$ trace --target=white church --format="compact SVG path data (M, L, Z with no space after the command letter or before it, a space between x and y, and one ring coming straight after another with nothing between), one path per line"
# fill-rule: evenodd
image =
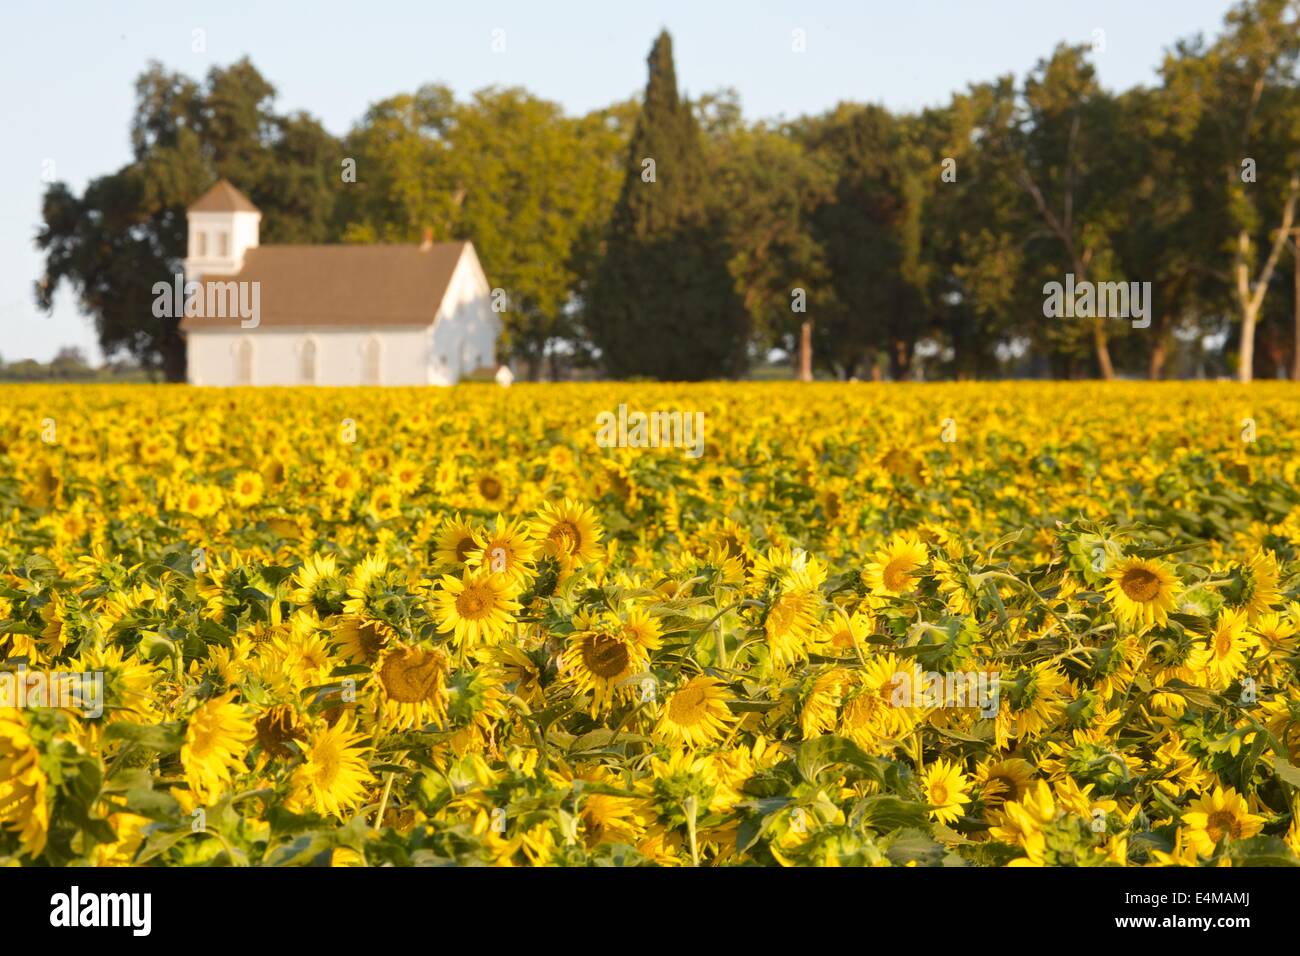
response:
M495 369L495 345L501 330L500 318L491 308L491 290L471 242L433 243L428 232L422 245L259 245L260 210L241 192L224 179L188 208L188 254L184 264L186 287L192 292L179 327L187 342L189 382L198 385L452 385L468 374Z

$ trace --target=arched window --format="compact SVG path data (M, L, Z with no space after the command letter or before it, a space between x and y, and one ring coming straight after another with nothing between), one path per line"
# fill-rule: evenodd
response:
M317 347L315 341L311 339L305 339L302 344L300 350L300 379L303 384L315 384L317 377Z
M377 337L372 336L363 344L363 374L362 379L364 385L381 385L381 343Z
M251 385L253 381L253 368L254 352L252 342L247 338L242 338L236 343L235 354L235 382L239 385Z

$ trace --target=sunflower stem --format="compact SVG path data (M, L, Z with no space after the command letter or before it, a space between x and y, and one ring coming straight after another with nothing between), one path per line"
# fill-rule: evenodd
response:
M693 793L687 797L684 804L692 862L692 866L699 867L699 862L696 829L697 801L696 797Z
M382 828L382 822L391 791L395 775L395 771L389 771L386 775L385 783L380 802L377 810L374 828L377 830Z

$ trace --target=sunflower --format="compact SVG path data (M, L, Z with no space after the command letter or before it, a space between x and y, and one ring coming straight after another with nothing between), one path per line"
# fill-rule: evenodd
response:
M866 665L859 673L855 687L846 692L839 727L840 734L852 740L869 752L879 752L882 738L892 739L906 736L924 715L923 709L899 699L914 696L921 685L921 667L914 661L904 666L892 653L870 657Z
M474 479L473 490L479 500L484 507L498 510L504 507L508 501L507 487L497 471L492 470L482 472Z
M231 497L239 507L248 508L261 500L264 490L263 478L258 473L251 471L242 471L235 477L230 493Z
M303 741L305 733L294 708L284 703L270 707L260 714L254 723L257 741L268 758L286 759L292 756L288 743Z
M236 634L229 647L214 645L209 647L206 660L191 662L191 673L201 674L215 687L223 691L234 687L247 676L250 670L250 652L254 642L249 632L243 631ZM151 691L153 681L149 683Z
M191 792L204 803L214 801L232 781L234 771L244 769L244 758L256 733L253 723L245 716L243 707L233 702L234 692L204 702L190 716L180 754Z
M683 555L683 568L689 561L689 568L685 570L689 577L694 577L698 574L710 579L714 586L735 586L743 583L746 575L745 564L741 558L733 556L723 544L713 543L704 556Z
M328 496L338 501L346 502L350 500L360 488L361 483L359 471L347 464L339 464L328 473L323 484L323 489Z
M963 812L963 805L971 801L968 791L970 781L957 765L940 758L925 768L921 782L923 794L930 805L930 817L942 823L950 823L959 819Z
M976 768L975 780L980 788L982 801L986 809L994 810L1008 803L1020 800L1028 791L1034 776L1034 767L1024 759L1011 757L998 760L986 760Z
M544 554L557 559L566 570L594 560L600 553L597 546L601 536L599 521L594 511L567 498L558 504L548 502L544 503L538 515L530 524L531 534L541 542Z
M1202 678L1208 687L1221 690L1227 687L1246 667L1246 651L1252 643L1249 633L1249 622L1244 608L1239 610L1222 609L1208 638L1205 646L1194 650L1187 665Z
M939 591L949 612L958 615L973 615L980 602L979 586L978 581L962 563L938 559L932 563Z
M395 518L401 517L401 491L394 485L379 485L371 492L367 504L367 513L377 521L381 522Z
M1172 734L1156 751L1151 761L1151 768L1158 777L1155 781L1156 787L1172 798L1177 798L1184 792L1207 789L1215 780L1215 773L1203 767L1197 756L1189 750L1185 741L1180 735Z
M421 728L430 724L442 726L446 717L446 683L449 667L447 656L440 649L413 646L391 648L384 656L378 668L378 683L382 693L383 726L396 729Z
M1265 822L1263 817L1250 813L1245 799L1229 786L1226 791L1220 786L1215 786L1212 792L1202 794L1190 803L1181 820L1188 847L1201 857L1211 857L1222 840L1244 839L1259 833Z
M304 763L293 772L294 803L300 807L310 807L318 814L342 817L347 810L357 807L364 801L369 785L374 779L367 766L366 749L361 743L367 735L353 731L350 719L345 717L333 725L319 728L310 734L303 748Z
M653 754L650 758L650 776L637 781L636 787L645 794L655 809L662 827L684 829L692 803L699 818L710 812L724 813L733 808L740 798L739 793L727 784L720 770L720 764L714 755L701 755L694 751L678 749L673 751L663 760Z
M621 500L622 506L627 513L633 513L639 508L640 498L637 485L630 471L618 462L608 459L601 462L604 472L604 481L597 480L597 494L611 492Z
M397 636L392 628L378 621L370 620L353 615L346 615L337 620L332 632L338 652L350 665L357 665L372 662L377 658L388 642Z
M1110 583L1104 588L1111 600L1115 617L1131 627L1138 628L1166 624L1168 611L1173 610L1179 587L1178 580L1168 566L1157 561L1133 557L1120 561L1110 572Z
M574 453L570 447L564 444L557 442L550 446L546 456L546 462L548 470L554 473L566 473L575 467L576 461Z
M347 593L351 600L345 602L344 610L349 613L358 613L364 610L364 601L377 591L382 591L387 585L391 577L388 560L382 553L370 553L354 566L348 577Z
M633 846L640 838L647 822L642 799L603 793L588 793L583 797L579 816L585 841L590 848L603 843L620 843Z
M178 496L175 505L175 509L198 518L206 518L214 515L221 510L223 503L223 496L220 489L210 486L192 484L185 487Z
M997 817L997 823L990 828L989 833L992 838L1001 842L1018 845L1026 850L1030 858L1041 857L1044 841L1042 830L1057 818L1058 808L1050 787L1047 782L1039 779L1016 801L1006 801Z
M347 598L343 604L342 612L351 618L372 622L384 633L394 637L403 619L402 598L408 595L406 577L400 568L391 566L387 556L374 551L353 567L347 579Z
M676 743L682 743L689 747L699 747L722 740L736 720L726 703L729 698L722 681L708 676L700 675L691 679L671 694L664 703L663 711L655 729L658 734Z
M875 554L873 559L862 572L862 580L874 596L896 597L914 589L916 582L916 571L927 562L927 548L914 533L905 532L895 535L883 549Z
M878 466L890 475L906 478L916 483L920 483L924 476L924 463L906 449L898 448L890 448L878 459Z
M662 633L658 620L642 609L638 608L632 608L619 618L623 635L640 646L647 651L657 650L660 646Z
M592 694L591 712L595 715L609 706L616 691L628 696L635 688L634 676L644 673L648 662L645 649L617 624L608 620L595 622L588 628L572 633L560 657L559 668L565 680L573 686L578 694Z
M397 489L400 494L409 495L417 491L423 482L423 468L417 463L409 459L401 459L391 466L388 473L390 484Z
M1296 614L1292 611L1285 616L1276 612L1261 613L1254 622L1254 629L1259 639L1261 649L1266 657L1280 662L1295 653L1297 644ZM1293 601L1290 607L1297 608Z
M506 577L492 573L491 569L472 571L467 568L460 578L445 574L440 580L441 589L434 593L436 616L441 631L451 631L457 646L473 647L481 643L495 644L515 626L515 613L521 606L510 597L510 582Z
M535 573L533 566L540 546L528 536L525 524L520 519L508 520L498 514L494 527L474 534L475 549L466 553L465 564L472 569L486 568L490 573L506 575L515 590L522 590Z
M1230 573L1228 583L1224 588L1225 603L1229 607L1244 611L1251 624L1281 600L1278 584L1280 572L1276 558L1271 551L1257 551L1246 564L1235 566Z
M753 560L749 573L751 587L755 590L776 589L816 591L827 581L828 567L815 556L800 548L789 549L781 546L774 546Z
M326 683L336 662L331 658L328 636L321 628L319 621L309 614L298 614L293 617L288 628L280 631L272 637L270 650L263 653L267 656L274 655L280 659L283 670L299 689Z
M1188 846L1185 835L1187 831L1180 829L1175 835L1174 843L1171 851L1167 852L1156 849L1151 849L1151 858L1156 865L1163 866L1194 867L1199 865L1200 861L1196 850Z
M41 756L30 736L18 710L7 708L0 710L0 827L17 832L24 852L32 858L39 856L45 847L50 823L47 801L47 777L41 766Z
M311 605L321 617L341 612L346 595L346 586L333 555L310 554L306 557L301 566L293 575L294 590L290 592L289 599L298 605Z
M120 719L158 718L159 712L159 697L155 689L158 676L158 670L148 662L118 646L108 646L87 651L81 656L80 669L83 673L103 673L103 695L104 719L110 723ZM215 646L208 651L218 650Z
M474 525L457 514L447 519L437 534L435 540L435 558L441 565L465 565L471 554L481 548Z
M851 684L851 677L844 668L832 667L821 672L812 678L802 702L799 720L803 738L807 740L833 731L837 722L845 688Z
M771 659L776 666L791 666L806 658L816 624L816 611L820 604L818 595L799 589L781 592L771 603L767 610L763 626Z
M865 646L868 636L872 633L874 626L869 615L856 611L851 615L838 608L823 629L826 640L833 652L841 654L853 654Z
M544 651L528 652L518 645L503 643L490 648L490 658L498 667L502 683L513 688L514 693L526 702L535 703L543 698L543 680L547 667Z
M1044 661L1022 671L1012 680L1000 680L1001 700L995 723L995 737L1000 747L1006 747L1011 739L1037 737L1055 725L1065 713L1065 698L1070 688L1069 679L1051 662Z

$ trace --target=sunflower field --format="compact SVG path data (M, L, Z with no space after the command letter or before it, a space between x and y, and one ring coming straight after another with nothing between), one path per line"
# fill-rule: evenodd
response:
M495 865L1214 866L1300 863L1300 401L1286 383L750 384L463 386L452 389L200 389L166 386L3 386L0 394L0 862L28 865ZM619 406L703 415L702 455L674 447L601 447L595 422ZM54 694L77 674L101 680L93 711L86 693ZM27 706L42 685L49 706Z

